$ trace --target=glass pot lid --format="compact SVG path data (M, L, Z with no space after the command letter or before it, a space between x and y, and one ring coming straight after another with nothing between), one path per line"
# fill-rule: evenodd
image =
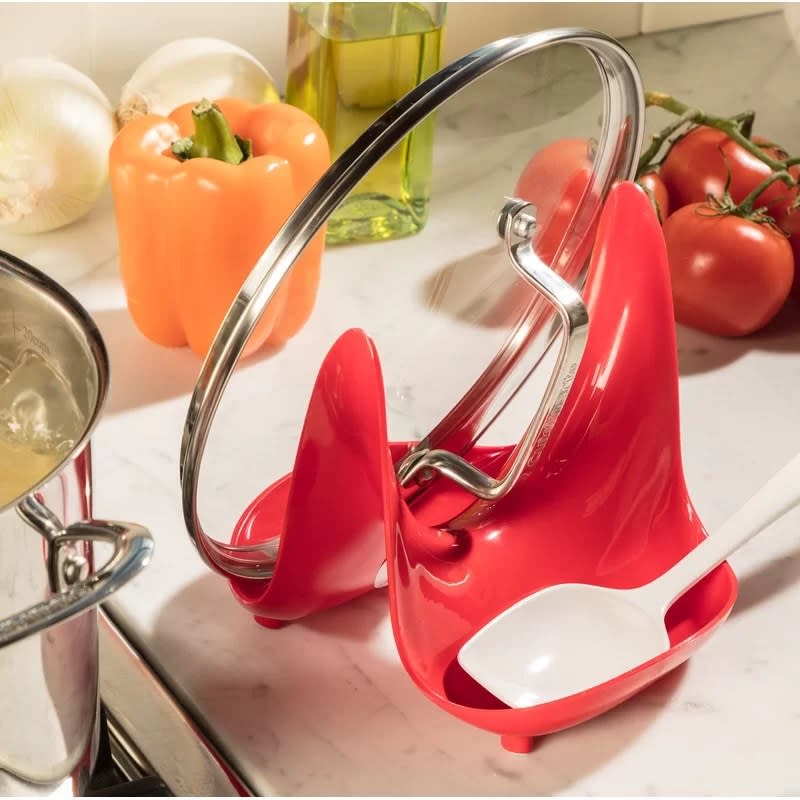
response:
M237 513L269 483L289 471L314 377L328 348L347 328L362 328L375 342L383 371L390 439L415 442L395 466L401 483L424 486L433 478L453 480L479 498L492 499L510 491L521 470L541 453L579 364L588 323L581 297L596 223L605 198L615 182L633 178L642 138L644 106L640 77L632 59L618 42L602 34L572 27L501 39L453 62L394 103L337 159L290 216L251 271L222 324L200 372L186 418L180 458L184 518L189 534L210 566L229 575L268 579L276 560L278 538L257 546L235 547L208 536L200 523L200 471L214 470L216 448L241 453L241 475L214 475L202 502L204 518L221 516L214 527L233 528L225 513ZM370 244L328 246L323 259L322 278L314 312L302 331L281 349L244 360L233 381L234 371L252 332L303 249L356 187L408 143L410 134L430 143L430 182L422 190L428 215L422 231L410 237ZM505 464L492 477L469 463L468 451L478 442L518 442Z

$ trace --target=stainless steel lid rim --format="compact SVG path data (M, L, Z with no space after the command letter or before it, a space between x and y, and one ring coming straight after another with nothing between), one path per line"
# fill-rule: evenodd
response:
M436 110L443 102L489 72L518 57L555 44L575 44L589 50L600 73L606 109L600 163L607 180L613 161L622 160L624 174L632 178L643 133L643 89L634 61L621 44L605 34L581 28L562 28L507 38L485 46L446 67L405 95L355 141L321 178L287 220L253 268L229 310L204 361L188 408L180 454L180 474L184 520L190 537L209 567L224 574L260 579L270 576L275 556L258 547L239 548L209 537L202 527L197 506L200 468L211 425L223 394L244 347L259 318L306 245L361 178L418 123ZM627 127L627 141L621 153L616 145Z

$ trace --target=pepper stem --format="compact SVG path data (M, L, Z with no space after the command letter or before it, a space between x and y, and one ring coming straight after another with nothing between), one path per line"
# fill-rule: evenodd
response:
M171 147L172 152L181 160L204 157L211 158L235 165L239 164L252 155L251 141L242 139L234 134L219 107L204 98L191 110L194 126L194 135L176 140Z

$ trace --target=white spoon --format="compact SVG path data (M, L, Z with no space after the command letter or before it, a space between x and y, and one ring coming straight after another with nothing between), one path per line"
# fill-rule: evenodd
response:
M757 534L800 502L800 454L778 473L713 535L706 538L669 570L645 586L622 590L584 584L557 584L527 596L489 622L462 646L457 658L462 668L487 690L514 709L533 706L567 697L619 676L669 649L669 640L663 618L674 601Z

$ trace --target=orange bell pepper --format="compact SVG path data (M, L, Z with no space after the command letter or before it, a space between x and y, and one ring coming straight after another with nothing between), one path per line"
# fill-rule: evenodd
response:
M185 104L167 116L149 115L130 122L117 135L110 150L109 165L119 241L120 270L131 317L144 336L164 346L188 345L203 357L207 352L217 330L246 276L283 223L330 163L329 145L319 125L302 110L280 103L257 105L230 98L211 103ZM251 353L267 342L278 345L297 333L312 312L317 292L324 239L323 229L306 248L264 313L244 352Z

